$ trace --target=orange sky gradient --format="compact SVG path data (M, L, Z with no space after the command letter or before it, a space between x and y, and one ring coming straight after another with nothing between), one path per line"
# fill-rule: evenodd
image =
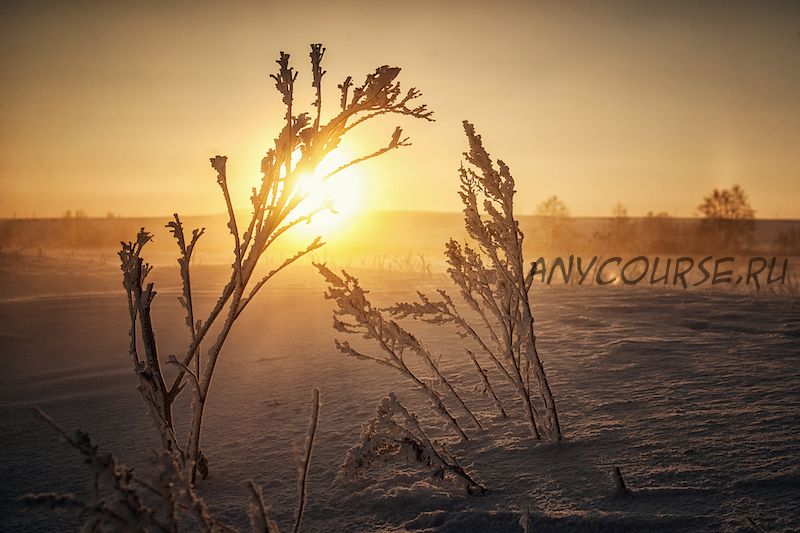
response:
M220 153L229 156L229 173L239 206L246 209L249 187L256 183L261 156L275 137L284 110L269 77L280 49L291 53L299 73L299 102L310 105L308 43L321 41L327 48L325 85L328 110L337 105L337 84L349 73L357 80L383 63L402 67L401 83L419 87L437 122L400 121L415 144L362 166L364 209L458 211L457 170L465 143L460 120L474 121L491 152L509 163L518 183L518 213L530 214L545 197L558 194L576 215L607 216L619 201L634 215L663 211L676 216L693 216L701 198L713 188L742 184L761 218L800 218L800 2L629 1L593 2L282 2L222 3L176 2L9 2L0 6L0 217L53 217L80 208L91 216L217 213L225 210L207 157ZM355 154L385 145L397 121L389 118L379 136L356 135L348 147Z

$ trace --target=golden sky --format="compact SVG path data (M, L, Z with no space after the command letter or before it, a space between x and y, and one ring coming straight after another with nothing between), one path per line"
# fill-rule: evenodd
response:
M269 76L280 49L292 53L301 86L308 84L308 43L324 42L328 107L336 106L337 85L348 73L359 79L382 63L403 67L401 82L420 87L438 122L403 121L415 145L363 166L363 206L370 209L457 211L456 172L465 143L460 120L473 120L493 155L504 158L517 179L519 213L533 213L538 202L555 193L578 215L608 215L616 202L625 204L633 216L652 210L688 217L711 188L742 184L760 217L800 218L800 1L432 2L419 2L101 2L2 2L0 15L0 216L59 216L69 208L100 217L110 212L126 215L206 214L225 210L207 158L218 153L229 155L229 172L241 206L246 207L246 193L257 178L260 159L276 133L282 110ZM386 138L363 135L353 139L353 151L384 145L396 122L384 122Z

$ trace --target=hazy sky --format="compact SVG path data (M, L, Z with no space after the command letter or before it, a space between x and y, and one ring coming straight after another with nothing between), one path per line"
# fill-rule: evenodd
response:
M520 213L531 213L546 196L559 195L577 215L606 215L620 201L636 216L651 210L689 217L707 191L740 183L748 192L759 217L800 217L800 1L464 2L441 3L425 2L150 2L2 2L0 11L0 216L59 216L63 211L81 209L91 214L155 215L218 212L224 209L207 157L227 153L231 176L241 201L257 178L261 156L276 134L281 105L269 77L280 49L292 53L303 86L308 83L308 42L325 43L329 110L336 104L336 85L349 73L359 79L381 63L403 67L402 80L421 88L438 122L403 122L415 145L366 166L365 206L377 209L457 210L457 169L465 145L460 120L474 121L491 152L508 162L516 178ZM386 139L360 136L354 145L366 148L383 144ZM387 136L395 122L384 123Z

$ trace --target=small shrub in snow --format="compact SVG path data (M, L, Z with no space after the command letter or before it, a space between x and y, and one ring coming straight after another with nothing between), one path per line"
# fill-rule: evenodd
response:
M484 487L473 479L442 446L431 440L420 425L415 414L409 412L399 401L393 392L384 397L377 407L375 417L363 426L359 444L348 450L340 471L340 479L361 476L374 462L400 462L418 465L438 480L449 480L469 493L481 493L485 491Z

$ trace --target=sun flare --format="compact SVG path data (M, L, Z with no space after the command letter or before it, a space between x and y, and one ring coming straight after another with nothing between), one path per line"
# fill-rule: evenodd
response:
M313 215L310 221L297 227L299 232L327 237L339 230L359 211L363 197L363 177L355 165L347 168L326 179L328 175L351 160L346 150L340 148L327 155L313 173L306 174L301 178L300 193L307 195L295 214L299 216L307 215L329 203L331 209L325 209Z

